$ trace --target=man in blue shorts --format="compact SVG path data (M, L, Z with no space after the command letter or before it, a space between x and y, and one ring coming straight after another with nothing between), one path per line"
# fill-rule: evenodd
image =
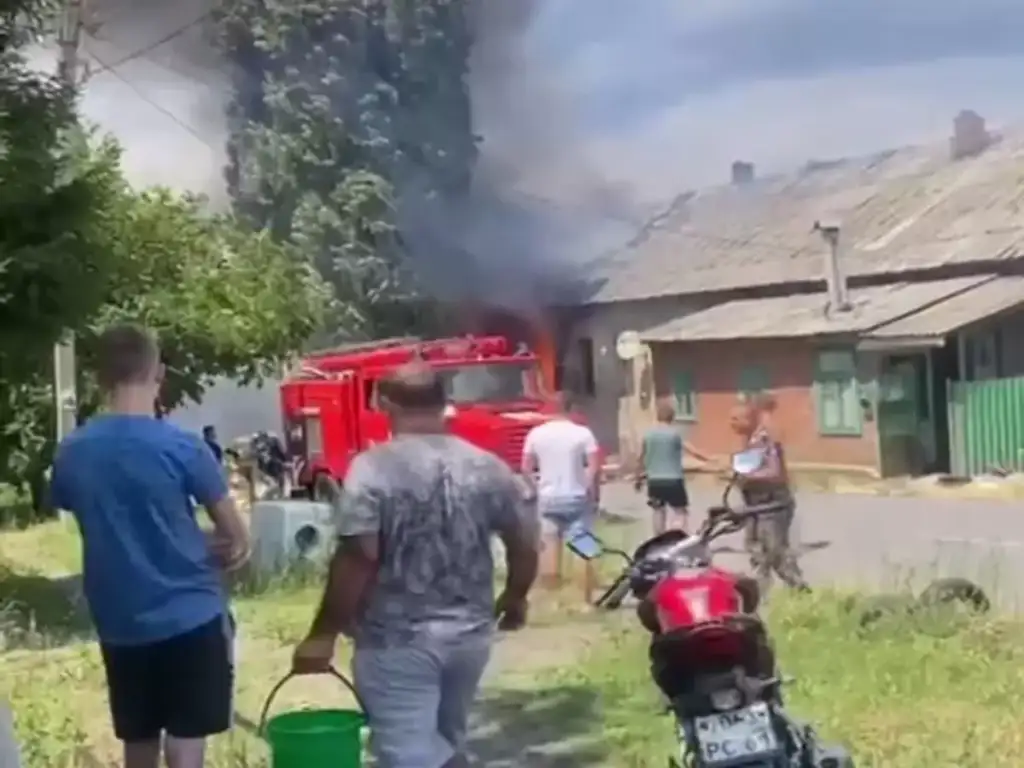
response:
M169 768L202 768L206 737L229 729L232 716L233 656L228 605L218 569L236 569L248 557L248 533L228 492L221 467L203 440L153 416L163 374L157 342L143 328L119 325L105 331L97 341L96 377L107 398L106 409L68 436L57 451L51 485L53 506L73 513L82 535L84 592L98 633L106 674L115 735L123 742L125 768L158 768L162 753ZM197 523L192 499L205 506L214 524L214 533L207 537Z
M559 586L563 578L563 544L574 535L592 528L596 513L600 472L600 455L598 443L592 431L572 418L574 405L566 392L557 396L558 410L557 417L532 429L525 440L521 472L531 486L531 494L536 500L541 526L543 552L542 581L549 587ZM593 564L588 560L585 566L584 592L588 604L596 585L596 576Z

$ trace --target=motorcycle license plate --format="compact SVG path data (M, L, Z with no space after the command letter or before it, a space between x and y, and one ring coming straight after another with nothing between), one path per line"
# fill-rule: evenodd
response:
M732 712L695 718L695 732L703 764L711 766L726 765L742 760L760 757L777 752L779 748L778 741L772 725L769 707L763 702Z

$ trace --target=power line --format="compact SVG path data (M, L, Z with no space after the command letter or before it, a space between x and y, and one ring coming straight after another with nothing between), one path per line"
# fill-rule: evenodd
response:
M101 69L90 74L98 74L108 71L112 71L134 60L145 57L156 49L174 40L210 18L213 12L207 11L197 18L180 27L173 30L157 40L118 59L108 64L104 64L95 54L91 54L101 65Z
M187 72L158 59L152 58L147 55L135 55L129 61L140 59L158 68L171 75L187 80L191 83L212 90L216 90L216 86L192 73ZM93 74L113 73L122 65L114 64L107 67L102 65L91 72L86 73L87 77ZM98 42L99 38L92 38Z
M130 89L142 100L157 110L206 146L216 150L217 148L210 144L197 129L180 118L171 111L155 101L136 85L117 71L116 67L125 62L124 58L117 65L107 64L92 51L86 49L86 53L101 65L101 72L108 73L117 79ZM143 54L138 54L133 58L137 58Z

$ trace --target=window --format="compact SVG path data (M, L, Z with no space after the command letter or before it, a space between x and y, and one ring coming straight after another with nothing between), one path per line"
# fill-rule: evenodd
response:
M444 385L448 399L454 404L499 403L511 402L537 397L537 370L533 364L496 363L494 364L477 363L473 364L438 368L438 373Z
M377 380L366 380L364 383L364 407L368 410L380 410L377 384Z
M581 377L580 383L581 387L581 394L590 397L596 396L596 384L594 350L593 340L589 338L580 338L577 342L579 366Z
M319 415L305 417L302 427L305 445L305 454L308 459L323 455L323 437L321 420Z
M819 353L816 365L814 386L816 397L816 410L819 433L823 435L860 435L862 431L862 415L856 369L856 358L851 350L824 350Z
M675 408L675 421L689 422L696 421L696 395L691 374L687 372L675 372L672 376L671 382Z
M768 372L763 366L745 366L740 371L737 389L740 394L746 398L764 391L770 390L770 384Z

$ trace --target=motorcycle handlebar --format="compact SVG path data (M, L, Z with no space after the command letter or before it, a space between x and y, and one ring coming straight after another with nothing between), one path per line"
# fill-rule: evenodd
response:
M751 505L738 510L725 505L709 508L707 519L695 535L686 538L663 553L664 559L670 559L698 543L704 544L720 536L740 530L749 520L784 511L789 505L785 502L772 502L767 504Z
M788 507L788 503L778 502L748 506L740 510L734 510L727 508L721 508L718 517L713 517L709 512L709 519L701 529L706 541L740 530L748 521L784 511Z
M788 502L772 502L767 504L751 505L739 510L733 509L726 504L710 508L705 522L694 535L689 536L659 553L657 560L670 562L691 547L705 544L717 537L740 530L748 521L774 513L781 512L788 508ZM630 577L641 565L641 561L633 561L626 553L613 550L627 561L627 567L618 578L597 601L597 606L616 607L630 590Z

